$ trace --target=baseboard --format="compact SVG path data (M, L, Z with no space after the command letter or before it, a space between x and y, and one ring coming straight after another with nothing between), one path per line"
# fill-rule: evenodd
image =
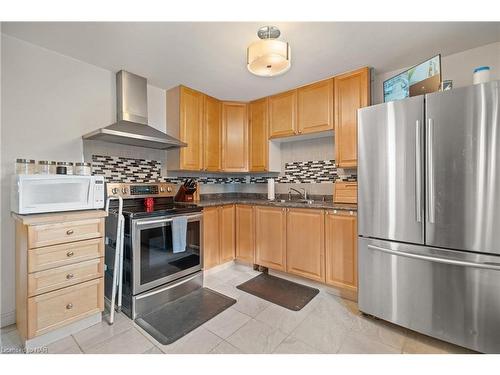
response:
M13 311L9 312L0 314L0 328L3 328L16 323L16 318L15 311Z

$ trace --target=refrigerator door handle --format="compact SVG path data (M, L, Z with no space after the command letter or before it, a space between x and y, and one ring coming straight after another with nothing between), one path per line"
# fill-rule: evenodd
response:
M432 256L423 255L412 253L393 250L384 248L377 246L372 245L368 245L368 248L379 251L389 254L394 255L415 259L424 260L433 262L459 266L487 269L493 270L500 271L500 264L496 263L478 263L453 259L436 257Z
M428 221L430 223L435 223L435 216L434 177L433 144L434 135L433 133L434 127L434 123L433 119L429 118L428 120L427 135L427 194L427 201L428 205L427 209Z
M422 219L421 214L422 213L421 198L422 190L421 192L422 182L422 173L421 144L421 125L420 120L416 120L415 157L415 197L416 221L421 223Z

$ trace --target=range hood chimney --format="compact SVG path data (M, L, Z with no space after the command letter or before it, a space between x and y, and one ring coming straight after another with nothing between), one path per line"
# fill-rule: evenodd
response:
M106 127L98 129L82 136L86 140L99 140L114 143L158 149L165 149L183 147L187 146L187 144L156 129L148 125L147 102L147 79L126 71L120 70L116 75L117 117L117 122Z

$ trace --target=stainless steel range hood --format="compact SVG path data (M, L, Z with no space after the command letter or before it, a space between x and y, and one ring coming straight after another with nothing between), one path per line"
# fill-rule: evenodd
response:
M156 129L148 125L147 102L147 79L126 71L120 70L116 75L117 117L117 122L106 127L98 129L82 136L83 140L99 140L113 143L159 149L165 149L183 147L187 146L187 144Z

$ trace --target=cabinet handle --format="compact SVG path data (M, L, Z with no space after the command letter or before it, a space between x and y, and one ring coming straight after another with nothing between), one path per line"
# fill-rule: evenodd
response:
M70 229L66 231L67 236L68 235L71 235L75 232L71 229Z
M66 279L70 280L71 279L74 277L74 274L71 273L66 275Z
M66 306L67 311L68 310L71 310L73 308L73 304L72 303L68 303Z
M75 254L74 253L73 251L69 251L66 253L67 257L71 257Z

